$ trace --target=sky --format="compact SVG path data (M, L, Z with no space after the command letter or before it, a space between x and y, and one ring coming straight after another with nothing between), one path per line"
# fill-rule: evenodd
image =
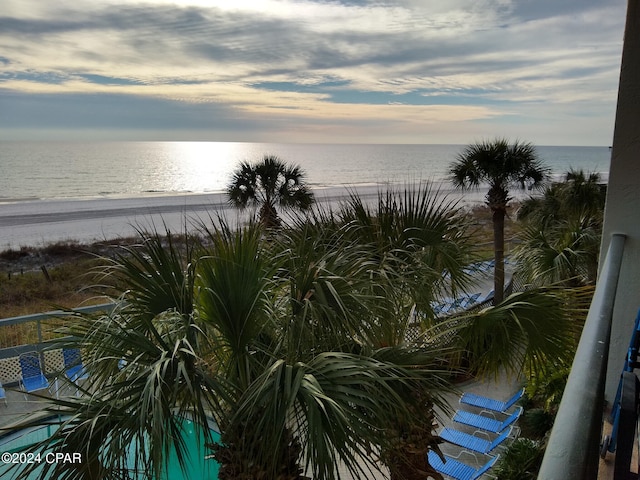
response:
M121 0L3 0L0 9L0 140L111 140L234 141L296 143L423 143L466 144L488 138L511 138L543 145L610 145L612 141L626 7L625 0L156 0L144 2Z

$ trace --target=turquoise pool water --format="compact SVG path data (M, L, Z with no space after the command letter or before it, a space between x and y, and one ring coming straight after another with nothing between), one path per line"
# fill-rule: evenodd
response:
M174 450L167 460L165 472L158 480L190 480L194 479L211 480L217 480L219 467L218 463L208 456L212 453L204 445L204 433L192 421L185 419L183 423L183 438L185 442L187 458L186 469L182 471ZM25 457L19 457L21 451L30 446L49 437L58 427L54 425L49 425L36 428L14 432L0 438L0 479L12 480L18 476L20 469L10 469L10 462L18 462L28 460L33 460ZM29 476L29 480L54 480L49 478L43 478L38 469ZM220 438L219 434L212 429L213 440L217 442ZM40 461L56 461L52 456L47 457L41 456ZM59 461L74 461L73 456ZM144 478L143 471L138 478Z

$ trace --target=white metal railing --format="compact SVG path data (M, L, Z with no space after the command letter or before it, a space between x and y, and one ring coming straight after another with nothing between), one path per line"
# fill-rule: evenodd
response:
M603 416L605 383L611 333L612 316L626 235L614 234L612 236L577 350L546 450L537 480L589 480L598 478L599 447Z
M29 344L19 345L0 345L0 359L15 355L25 348L33 349L33 345L41 345L45 339L43 337L43 322L54 319L58 319L73 315L76 313L90 313L102 311L109 311L115 307L115 303L105 303L102 304L77 308L67 311L59 310L42 313L0 319L0 334L1 336L4 328L17 325L34 324L36 329L36 335L35 342Z

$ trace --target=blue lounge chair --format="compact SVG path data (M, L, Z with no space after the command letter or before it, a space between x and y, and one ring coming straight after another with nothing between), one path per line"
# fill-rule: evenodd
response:
M445 459L444 463L435 451L428 451L428 463L438 472L458 480L474 480L479 478L491 468L498 460L499 456L491 457L488 462L477 470L472 467L449 456L445 455Z
M41 367L39 354L36 352L27 352L19 356L19 362L21 370L21 381L23 389L26 393L30 393L49 388L49 383L43 372Z
M63 349L63 356L65 367L65 374L70 381L74 383L79 380L83 380L89 377L82 362L81 354L79 349Z
M479 302L483 303L493 299L494 297L494 289L493 289Z
M2 385L1 381L0 384L0 399L3 399L5 404L6 405L7 405L6 392Z
M460 307L464 309L466 309L474 305L478 300L481 294L479 293L476 293L472 294L466 295L461 298L461 302Z
M518 407L514 412L502 421L482 415L477 414L463 410L458 410L453 418L453 421L469 426L485 430L492 433L499 433L515 422L519 418L523 411L523 407Z
M460 403L471 405L484 409L504 413L520 399L524 392L524 388L515 393L511 398L506 401L497 400L470 393L464 393L460 399Z
M478 301L478 300L481 295L481 293L475 293L471 295L470 295L468 300L466 306L467 307L471 306L479 302Z
M447 297L448 298L443 298L439 303L435 305L434 310L438 313L447 313L451 307L452 303L453 303L454 299Z
M488 261L480 262L478 265L478 271L481 272L487 272L491 271L494 267L495 263L494 260L486 260Z
M492 441L482 438L450 428L446 427L441 431L439 436L446 441L460 446L470 451L483 454L488 454L500 445L511 433L513 426L506 429Z

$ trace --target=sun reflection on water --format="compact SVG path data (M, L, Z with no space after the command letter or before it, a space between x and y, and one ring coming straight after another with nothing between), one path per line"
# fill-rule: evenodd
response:
M162 165L165 174L166 190L171 191L193 191L198 192L223 191L230 180L232 172L240 161L253 161L253 158L247 158L247 144L243 143L223 142L168 142L163 145L165 160Z

